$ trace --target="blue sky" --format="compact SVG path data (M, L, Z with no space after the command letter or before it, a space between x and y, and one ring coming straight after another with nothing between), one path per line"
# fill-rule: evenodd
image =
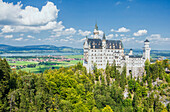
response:
M51 1L43 0L0 0L0 44L5 44L18 46L31 45L45 45L68 46L78 48L82 48L84 40L87 34L89 38L93 38L93 32L95 23L97 22L100 32L100 36L104 31L107 39L118 39L122 40L125 48L143 48L143 42L146 38L150 40L152 49L170 50L170 0L49 0Z

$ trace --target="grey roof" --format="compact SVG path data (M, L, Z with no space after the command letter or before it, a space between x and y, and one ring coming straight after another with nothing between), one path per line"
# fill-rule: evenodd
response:
M92 46L91 47L92 50L93 48L94 44L95 45L95 49L102 49L102 43L101 39L88 39L88 45Z
M149 42L149 40L147 39L143 42Z
M129 58L142 58L142 56L140 55L129 55Z
M123 45L121 41L119 40L106 40L106 49L119 49L123 48ZM88 39L88 43L91 47L92 50L93 48L93 46L95 46L94 49L102 49L102 40L100 39Z

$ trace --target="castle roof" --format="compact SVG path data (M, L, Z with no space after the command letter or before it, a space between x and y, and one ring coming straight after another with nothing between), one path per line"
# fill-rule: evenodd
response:
M149 42L149 40L147 39L143 42Z
M142 58L142 55L129 55L129 58Z
M123 45L121 41L119 40L106 40L106 49L122 49L123 47ZM102 49L102 40L100 39L88 39L88 44L90 44L92 50L93 49Z

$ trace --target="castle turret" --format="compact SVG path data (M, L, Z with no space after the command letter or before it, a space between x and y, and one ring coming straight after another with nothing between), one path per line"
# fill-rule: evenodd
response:
M99 38L99 33L97 24L96 22L94 31L93 34L94 32L94 37L92 38L97 39Z
M103 34L102 43L102 48L105 49L106 49L106 40L105 33Z
M88 39L86 35L86 39L83 46L84 50L84 63L87 63L88 61L88 49L89 51Z
M133 55L133 51L131 47L129 54L129 55Z
M88 49L88 37L86 35L86 39L83 46L84 49Z
M147 38L144 42L143 53L143 57L146 61L148 59L150 62L150 52L151 48L149 48L150 43Z

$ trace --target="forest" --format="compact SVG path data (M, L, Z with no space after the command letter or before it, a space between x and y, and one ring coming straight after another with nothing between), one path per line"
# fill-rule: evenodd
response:
M158 61L152 64L147 60L145 63L145 73L141 76L134 78L131 76L126 76L126 66L124 66L121 74L113 62L110 67L108 63L105 70L99 69L94 65L94 71L87 73L86 69L81 63L77 63L76 65L64 68L57 69L53 69L46 70L42 73L31 73L19 70L20 71L11 70L9 65L5 58L1 59L0 57L0 111L5 112L66 112L170 112L169 95L170 76L165 71L165 69L170 67L168 60Z

